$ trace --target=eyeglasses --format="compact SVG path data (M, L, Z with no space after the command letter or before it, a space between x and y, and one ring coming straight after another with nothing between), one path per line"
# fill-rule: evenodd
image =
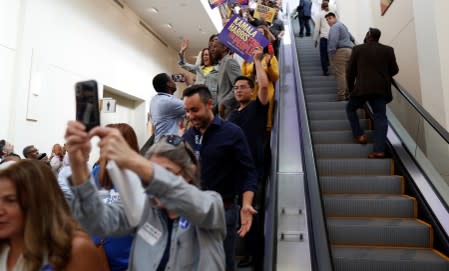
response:
M160 140L164 140L165 138L165 142L176 147L179 145L179 144L184 143L184 148L188 155L191 160L192 163L196 164L197 162L197 161L196 157L192 151L187 145L184 138L174 134L168 134L170 135L165 135L161 136Z
M238 90L239 89L245 89L252 88L248 85L244 85L238 86L237 85L233 87L234 91Z

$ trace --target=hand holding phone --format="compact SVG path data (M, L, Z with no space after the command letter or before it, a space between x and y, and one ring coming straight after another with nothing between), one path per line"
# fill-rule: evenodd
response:
M84 124L86 128L86 131L88 131L95 127L100 125L99 101L98 96L98 89L97 82L93 80L77 82L75 86L76 104L76 119Z
M183 74L172 74L172 78L174 82L185 82L185 78Z

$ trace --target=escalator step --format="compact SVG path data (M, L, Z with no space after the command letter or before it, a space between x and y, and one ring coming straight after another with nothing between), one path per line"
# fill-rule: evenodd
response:
M327 82L336 82L334 77L332 76L323 76L320 74L318 74L313 75L303 75L301 76L302 82L314 82L318 81Z
M347 130L351 130L351 128L348 120L316 120L310 122L310 127L313 132L318 131L336 131ZM363 119L361 120L360 121L360 126L365 130L369 128L369 120L367 119Z
M321 81L309 81L303 82L303 87L307 89L309 87L335 87L335 91L337 85L335 81L319 80Z
M373 144L367 144L363 145L359 144L314 144L315 155L319 159L326 159L349 158L367 158L369 153L373 151Z
M329 102L336 101L337 99L337 97L336 93L331 93L329 94L306 94L306 100L309 102Z
M312 139L314 144L326 144L331 143L340 144L349 143L349 144L353 143L357 143L356 139L352 137L352 132L348 130L349 131L322 131L312 132ZM368 138L368 142L373 142L373 132L369 130L364 132L366 133L365 134Z
M321 78L322 70L320 69L317 69L313 70L305 71L307 70L301 70L300 74L302 75L300 76L320 76Z
M327 194L323 196L324 206L326 216L335 217L388 217L409 218L416 217L417 211L416 199L408 196L402 195L360 194L341 194L337 195Z
M308 112L309 119L312 120L346 120L348 119L346 111L342 110L312 110ZM358 111L359 118L365 118L365 113L362 109Z
M402 194L404 191L404 179L400 176L324 176L319 178L321 186L322 193L335 193L337 194L350 193L369 194L367 193L378 194Z
M359 247L353 246L349 247L343 246L333 246L332 250L334 266L334 271L422 271L426 270L437 271L445 271L449 270L449 259L436 250L428 249L401 248Z
M365 158L367 159L317 159L318 172L320 176L339 175L385 175L383 176L393 175L393 161L390 159L371 159Z
M333 101L335 102L307 102L307 110L345 110L347 102L339 102Z
M433 234L432 229L429 225L417 219L401 218L327 218L327 225L329 236L329 242L338 245L352 245L383 246L418 247L428 248L432 247L432 238Z
M306 95L313 94L332 94L336 95L336 91L334 87L330 86L324 86L326 87L319 86L317 87L310 87L306 89L308 90L304 90L304 92Z

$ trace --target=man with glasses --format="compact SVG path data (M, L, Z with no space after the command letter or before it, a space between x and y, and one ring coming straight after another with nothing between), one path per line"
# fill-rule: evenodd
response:
M213 104L210 92L205 85L194 85L184 90L183 94L186 116L194 126L183 135L186 140L193 148L201 163L202 189L216 191L221 195L225 210L227 229L227 233L224 243L226 258L226 270L230 271L235 270L235 249L237 233L243 238L249 230L252 223L253 216L256 212L252 206L254 194L257 188L257 176L254 163L244 134L240 127L219 117L214 115L212 108ZM240 210L241 222L241 227L237 232L238 218L238 207L236 203L236 197L242 193L242 206Z
M262 47L254 50L254 58L255 74L258 85L258 90L256 99L252 100L255 89L255 84L251 78L244 76L237 77L234 84L234 95L239 105L238 109L233 110L230 114L229 121L234 123L242 129L248 141L251 153L255 163L258 181L258 191L260 191L257 196L255 206L262 210L263 202L264 186L262 180L264 175L265 163L265 154L264 150L265 142L265 135L267 119L267 115L269 107L268 88L269 83L267 74L262 65L262 60L264 56ZM254 262L253 259L263 257L263 233L261 225L261 214L257 214L259 223L253 223L251 230L245 238L246 257L239 262L238 267L248 267ZM255 261L256 265L256 270L262 270L262 261Z

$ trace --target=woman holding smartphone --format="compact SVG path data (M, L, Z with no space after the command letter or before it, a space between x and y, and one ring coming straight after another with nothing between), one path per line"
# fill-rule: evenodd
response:
M137 271L158 270L225 270L223 242L226 231L223 203L220 195L212 191L201 191L197 186L199 182L199 165L191 148L177 135L163 135L156 144L151 147L145 158L130 148L118 130L111 128L98 127L87 133L80 122L70 121L65 134L73 174L71 178L73 195L72 211L81 224L90 234L103 236L108 235L121 235L135 233L129 264L129 270ZM148 196L141 219L137 226L130 225L122 204L118 203L105 204L99 197L86 163L90 150L90 139L94 136L100 136L101 156L105 159L114 161L121 168L130 169L138 175Z

